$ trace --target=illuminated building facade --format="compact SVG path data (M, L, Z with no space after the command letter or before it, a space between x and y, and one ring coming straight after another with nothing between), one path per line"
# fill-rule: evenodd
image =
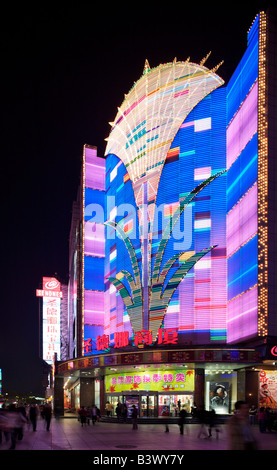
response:
M112 123L104 158L98 157L96 148L84 145L82 183L78 204L79 212L71 231L71 263L69 288L70 354L67 361L57 365L56 381L67 379L66 401L74 407L95 402L103 412L105 402L123 401L129 406L135 402L142 416L162 415L166 406L170 408L172 416L179 404L190 405L195 401L209 408L217 406L217 413L229 413L237 399L251 396L258 400L258 389L253 390L255 368L261 367L265 359L273 383L272 361L276 355L277 321L274 296L275 269L274 222L277 193L275 180L274 153L276 149L276 97L273 87L276 82L276 32L270 15L262 12L256 17L248 33L247 49L227 86L217 73L218 66L211 70L206 67L207 56L200 64L174 61L151 69L147 61L142 75L126 96ZM261 387L267 379L267 369L260 372ZM219 385L225 398L219 406Z

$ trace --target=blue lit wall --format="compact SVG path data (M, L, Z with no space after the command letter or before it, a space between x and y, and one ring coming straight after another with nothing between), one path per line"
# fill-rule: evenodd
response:
M218 245L211 254L202 259L196 268L191 271L176 291L170 303L164 321L164 328L178 328L180 341L185 344L192 343L200 344L226 341L226 232L225 228L226 206L226 176L224 175L207 187L186 210L180 224L179 229L175 229L165 251L163 261L167 260L174 254L181 251L189 252L198 251L213 245ZM165 223L169 220L170 208L179 203L180 199L210 175L226 168L226 147L225 143L226 121L225 111L226 89L222 88L213 92L197 105L184 122L176 136L169 152L161 175L157 197L156 206L160 213L153 232L152 253L152 268L157 247ZM125 167L115 155L109 155L106 160L106 197L114 198L116 207L128 203L136 207L132 187ZM132 329L120 295L107 282L106 291L105 331L112 339L114 332L128 330L132 338ZM123 242L117 236L114 240L112 228L107 228L105 267L105 276L114 276L122 269L132 270L127 252ZM140 266L141 256L138 237L133 230L129 235L135 247ZM114 210L115 222L121 220L123 215ZM133 213L133 225L138 229L137 215ZM177 262L168 275L178 268ZM127 224L127 215L123 222ZM108 209L106 217L111 213Z
M225 226L226 206L226 176L224 175L204 189L186 210L180 228L184 234L183 245L180 240L176 242L177 233L168 244L165 252L164 261L177 252L176 247L180 250L197 252L212 245L218 245L210 254L205 256L189 273L176 291L167 311L164 322L166 328L177 327L182 336L184 343L202 344L217 341L225 341L226 337L226 234ZM198 104L183 123L172 144L171 149L176 149L172 157L170 151L161 176L157 200L157 205L173 203L179 200L207 177L224 169L226 164L225 127L225 87L213 92Z
M121 222L121 226L131 240L135 249L140 268L141 268L141 259L140 244L138 236L138 221L135 200L131 182L130 181L124 164L114 155L109 155L106 159L106 193L105 220L112 220L117 223ZM131 339L133 333L131 324L121 297L112 285L107 280L105 288L105 334L109 335L111 345L113 345L115 332L128 331ZM109 276L115 277L117 273L124 269L133 274L131 263L129 256L124 243L122 240L111 227L106 226L105 265L105 279ZM128 290L130 286L124 277L122 280Z

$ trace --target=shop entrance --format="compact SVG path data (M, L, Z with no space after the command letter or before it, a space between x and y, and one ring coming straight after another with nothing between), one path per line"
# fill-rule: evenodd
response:
M149 394L147 395L142 395L141 398L141 408L140 406L141 412L141 416L144 417L154 417L158 416L158 394Z

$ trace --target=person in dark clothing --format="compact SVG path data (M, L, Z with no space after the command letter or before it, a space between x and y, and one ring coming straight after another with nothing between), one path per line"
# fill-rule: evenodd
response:
M212 437L212 429L214 428L216 420L216 414L214 409L210 409L212 410L208 412L207 416L208 426L208 430L209 434L208 437Z
M138 429L137 420L138 413L137 409L135 405L133 405L132 413L131 418L132 416L133 429L136 430Z
M45 422L46 420L46 430L49 431L50 427L51 420L52 414L51 408L49 404L46 404L44 407L43 411Z
M116 413L118 421L120 421L121 417L121 404L119 401L116 408Z
M17 406L17 412L19 412L24 418L25 422L27 422L26 410L24 405L21 402L21 404ZM23 423L22 426L19 427L18 432L18 440L22 440L23 438Z
M126 424L127 418L127 414L128 412L126 404L125 403L122 405L121 414L123 419L123 423L124 421Z
M34 433L36 431L37 423L38 410L36 405L34 404L32 404L29 411L29 418L33 428Z
M207 413L203 406L201 406L197 414L198 420L200 424L200 426L198 434L198 438L200 438L203 433L205 438L209 437L208 436L207 429L206 430L207 420Z
M86 425L87 412L83 406L82 406L78 413L80 418L80 421L82 426L82 428L85 423Z
M183 435L185 422L186 422L187 413L185 407L182 407L179 414L179 422L180 434Z

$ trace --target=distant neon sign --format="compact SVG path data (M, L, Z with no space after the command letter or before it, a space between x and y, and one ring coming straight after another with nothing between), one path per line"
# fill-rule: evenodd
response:
M277 356L277 345L276 345L274 346L273 346L271 350L271 354L274 356Z
M60 282L56 280L58 279L45 277L43 279L43 288L41 289L37 289L36 292L36 296L41 297L49 297L62 298L63 296L60 285Z
M43 289L36 289L36 296L43 298L42 327L43 347L42 356L45 361L50 364L53 364L53 359L56 353L57 355L57 359L60 360L60 314L62 293L60 282L54 278L43 277Z

